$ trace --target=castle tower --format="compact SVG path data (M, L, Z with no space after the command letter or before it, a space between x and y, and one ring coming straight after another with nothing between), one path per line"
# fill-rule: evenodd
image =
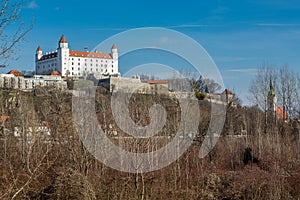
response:
M64 35L62 35L59 41L59 48L68 48L68 43Z
M112 63L113 61L112 67L114 70L115 71L111 73L118 73L119 69L118 68L118 52L117 47L114 43L111 49L111 56L113 60Z
M41 47L39 45L36 51L36 60L37 62L40 58L41 60L42 55L43 56Z
M118 59L118 52L117 48L115 44L114 43L111 49L111 54L113 59L116 60Z
M277 99L275 94L275 90L273 86L272 77L270 77L270 89L269 89L267 101L269 102L267 102L268 104L268 110L274 112L276 112Z
M70 51L68 47L68 43L64 35L62 35L59 41L58 46L59 46L57 50L58 54L58 60L59 64L57 68L58 68L57 70L64 76L68 75L69 71L70 71L69 66L69 61L68 63L69 57L69 55Z

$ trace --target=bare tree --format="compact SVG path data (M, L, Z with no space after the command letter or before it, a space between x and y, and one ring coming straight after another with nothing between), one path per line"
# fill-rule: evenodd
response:
M277 87L278 93L278 99L282 106L290 118L298 117L297 116L297 102L298 104L297 78L294 72L290 70L289 70L287 65L285 65L279 69L278 78L278 83Z
M258 69L257 74L255 78L252 82L249 90L250 92L250 99L254 104L260 106L258 107L264 111L268 110L268 103L267 99L268 97L268 93L270 89L270 82L274 83L275 82L277 77L275 68L271 65L265 64L263 64L261 68Z
M300 100L299 102L300 96L300 77L298 74L297 81L297 90L296 97L298 100L296 103L296 110L298 119L300 119Z
M29 31L32 27L26 28L24 27L24 23L20 20L20 12L22 8L23 4L23 0L19 1L15 0L3 0L0 4L0 10L1 8L0 15L0 57L6 59L12 55L14 48L24 37ZM13 25L18 27L11 33L7 33L7 29Z

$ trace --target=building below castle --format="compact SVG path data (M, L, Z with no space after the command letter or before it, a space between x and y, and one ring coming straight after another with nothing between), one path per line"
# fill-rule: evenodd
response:
M54 71L59 72L63 77L67 76L74 77L81 77L90 74L102 75L107 76L120 76L118 68L118 51L116 45L112 45L111 52L109 53L103 53L96 50L93 52L87 52L74 50L70 50L68 43L64 35L63 34L58 43L58 47L56 51L49 53L43 54L41 47L39 45L36 51L36 75L50 75Z
M43 87L48 86L52 88L62 89L63 90L67 89L67 82L64 81L58 74L58 72L54 72L53 71L51 75L35 75L32 77L24 77L22 73L17 70L11 70L9 73L5 74L0 74L0 88L11 89L15 89L19 90L30 91L38 87Z

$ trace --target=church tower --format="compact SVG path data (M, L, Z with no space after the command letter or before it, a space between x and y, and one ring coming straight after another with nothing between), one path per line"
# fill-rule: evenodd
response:
M269 89L267 101L268 105L268 110L274 112L276 112L277 99L275 93L275 88L274 90L272 79L272 75L270 78L270 89Z

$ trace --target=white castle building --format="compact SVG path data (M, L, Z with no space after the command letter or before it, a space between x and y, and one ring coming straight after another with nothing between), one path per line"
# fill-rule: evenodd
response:
M54 52L43 54L41 47L39 45L36 51L36 75L50 75L53 71L57 71L63 76L71 76L76 77L81 76L85 76L88 74L92 74L108 76L119 76L118 65L118 51L116 45L114 44L111 49L111 53L104 53L96 51L92 52L86 52L82 51L70 50L66 39L63 34L59 41L57 50Z

